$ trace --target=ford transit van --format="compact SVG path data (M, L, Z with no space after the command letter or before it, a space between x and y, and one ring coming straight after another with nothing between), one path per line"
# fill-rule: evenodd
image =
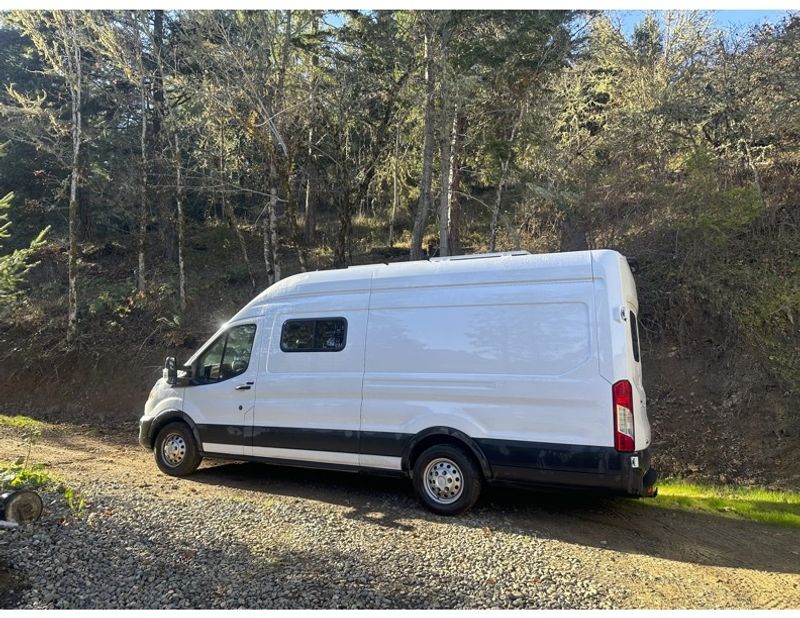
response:
M194 472L203 457L261 461L308 467L402 475L410 478L421 502L435 513L461 513L475 503L484 484L575 487L642 496L655 494L656 471L650 467L650 434L639 346L637 292L627 260L614 250L598 250L540 255L517 252L463 256L296 274L271 286L247 304L179 368L171 357L149 396L140 425L140 444L154 452L157 465L166 474L180 476Z

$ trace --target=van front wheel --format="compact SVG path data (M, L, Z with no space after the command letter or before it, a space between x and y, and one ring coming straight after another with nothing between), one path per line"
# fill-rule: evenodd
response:
M154 456L159 469L166 474L173 476L184 476L190 474L196 470L202 459L190 428L184 422L174 422L168 424L159 431L154 444Z
M460 448L449 444L442 444L430 447L421 453L414 463L413 474L413 484L419 500L430 510L440 515L454 515L464 512L474 505L480 495L482 484L481 473L472 458Z

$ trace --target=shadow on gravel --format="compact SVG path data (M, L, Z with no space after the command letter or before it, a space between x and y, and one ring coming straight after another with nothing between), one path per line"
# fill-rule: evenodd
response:
M184 480L214 485L221 485L243 490L313 500L348 507L346 517L387 528L413 532L415 526L409 522L409 517L416 519L437 519L434 515L422 509L416 501L409 481L403 479L362 474L290 467L249 462L245 463L220 462L220 465L201 468Z
M107 518L98 518L92 528L84 520L66 528L49 521L49 527L41 524L39 533L59 542L59 552L69 557L69 568L57 576L52 571L52 555L40 558L40 552L28 550L24 563L31 577L22 590L22 580L0 565L0 608L69 609L231 609L404 608L457 607L475 604L474 592L484 589L475 581L465 587L463 578L441 577L444 591L433 596L429 588L411 587L414 573L426 568L424 556L408 556L410 575L398 575L393 566L358 550L344 552L321 545L310 550L288 548L279 536L260 546L259 526L264 523L259 509L224 503L212 504L200 502L187 509L152 512L152 506L144 503ZM202 530L190 524L199 514L216 512L223 520L236 518L241 527L234 531L220 524L220 518ZM24 560L11 551L12 561L20 563ZM218 541L225 529L225 543Z
M24 588L26 588L26 584L18 574L17 574L0 559L0 609L8 609L16 606Z
M450 522L459 525L486 527L502 531L546 537L581 545L690 563L796 574L800 573L800 530L696 512L688 512L658 506L658 498L642 501L565 491L553 492L488 488L477 506L467 514L452 519L435 516L416 503L409 480L251 463L223 463L198 470L187 481L231 487L242 490L314 500L349 507L347 517L386 527L409 531L414 529L415 520Z

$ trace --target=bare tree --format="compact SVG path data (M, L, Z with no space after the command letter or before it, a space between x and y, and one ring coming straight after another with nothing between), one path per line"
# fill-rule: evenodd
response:
M70 119L68 132L71 137L71 155L63 159L70 172L68 219L69 250L68 255L68 318L66 339L68 346L75 345L78 335L78 239L79 189L81 182L81 149L83 142L82 100L83 94L83 49L86 32L83 25L91 19L82 12L70 11L16 11L4 16L11 22L15 23L33 43L44 62L47 71L62 78L66 84L69 94ZM50 124L55 127L53 149L58 149L58 141L64 134L60 125L61 120L50 113ZM18 103L26 105L20 95L15 97ZM43 107L44 99L38 101L39 107Z
M425 84L424 117L423 160L422 176L420 182L420 199L413 226L410 251L411 260L417 260L423 258L422 245L422 239L432 201L431 196L432 169L433 165L434 121L434 84L433 61L431 51L431 42L433 30L430 23L430 19L425 19L424 48L424 76Z
M78 267L77 224L78 210L78 190L81 160L82 128L82 112L81 114L83 81L82 74L82 52L77 32L76 13L70 12L66 18L61 12L57 21L64 48L65 68L64 74L69 85L72 115L72 159L69 208L69 254L68 277L69 281L68 304L68 321L67 340L69 344L74 344L78 334L78 300L77 289Z
M449 194L447 220L448 232L448 248L451 255L457 255L461 252L460 229L460 200L461 174L459 154L462 147L463 137L465 133L467 117L457 99L454 111L451 140L451 159L449 179Z
M141 158L140 165L140 195L137 242L138 263L137 276L137 288L139 292L144 292L146 287L145 271L146 267L145 258L147 223L148 165L147 140L147 127L148 107L146 77L144 63L144 54L140 18L138 12L135 18L135 26L133 34L136 59L139 76L139 87L141 118L140 149Z
M448 64L448 51L449 41L452 31L450 11L443 11L441 17L443 21L438 35L440 52L440 66L439 73L440 91L439 138L440 160L440 192L439 215L439 255L446 256L451 254L449 245L450 235L450 196L452 145L452 119L456 116L451 108L450 75Z
M509 172L511 164L513 160L513 150L516 137L521 125L527 111L527 100L525 99L521 105L519 112L511 128L508 141L509 147L508 154L500 161L500 175L497 186L490 227L489 244L489 251L494 252L496 248L497 230L502 201L503 194L509 180Z
M398 170L400 138L400 131L398 126L395 137L395 141L394 154L392 164L392 205L389 229L389 237L388 242L390 246L393 246L394 240L394 230L398 201L398 178L397 174Z

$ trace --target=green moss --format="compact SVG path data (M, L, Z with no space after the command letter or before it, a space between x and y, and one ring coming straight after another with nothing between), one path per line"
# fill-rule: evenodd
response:
M33 418L21 415L8 416L6 415L0 415L0 426L6 426L24 430L40 430L44 428L46 424Z

